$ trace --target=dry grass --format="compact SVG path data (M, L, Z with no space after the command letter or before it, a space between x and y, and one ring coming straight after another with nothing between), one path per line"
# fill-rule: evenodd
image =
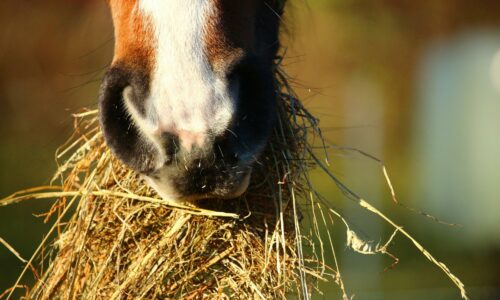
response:
M318 281L331 281L338 285L344 299L349 299L338 266L333 239L330 233L334 218L340 218L347 228L347 245L359 253L392 255L386 250L394 237L398 232L409 238L427 258L441 268L460 289L463 298L467 298L463 285L442 263L437 260L404 230L367 202L359 197L338 180L312 150L315 136L322 143L318 122L294 96L283 73L276 70L277 83L280 90L278 123L268 147L256 166L248 192L239 199L232 201L212 201L196 205L181 205L160 199L139 177L114 158L105 144L98 125L97 111L89 110L75 115L75 134L57 153L57 161L61 162L53 182L60 184L23 191L0 201L1 206L29 199L57 198L47 215L47 219L55 219L53 226L29 261L16 283L5 294L9 299L20 285L26 272L31 269L37 278L37 283L27 292L30 299L164 299L172 298L195 299L284 299L291 295L301 299L309 299L316 289ZM363 240L351 229L346 219L323 202L310 181L308 172L313 165L323 169L346 195L364 208L379 216L395 228L387 243L374 245ZM300 224L303 210L308 210L310 227L306 231ZM334 261L333 266L327 266L325 260L326 254L332 254ZM382 165L388 184L396 199L385 169Z

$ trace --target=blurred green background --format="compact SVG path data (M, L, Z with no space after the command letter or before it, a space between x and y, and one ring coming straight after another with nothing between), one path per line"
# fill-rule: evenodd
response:
M378 164L352 151L331 150L330 157L331 170L357 192L406 228L429 250L463 280L474 299L500 299L500 0L469 1L465 0L404 1L398 0L291 0L284 21L286 25L283 43L287 50L283 68L292 76L292 84L308 108L319 118L327 140L334 145L357 148L383 159L401 201L462 227L448 227L393 205ZM46 184L55 170L54 151L71 134L72 122L70 114L83 106L95 106L100 79L112 55L113 44L112 27L105 1L74 0L31 1L5 0L0 2L0 198L21 189ZM345 233L340 225L334 231L341 269L348 292L359 299L459 299L459 294L449 280L403 238L397 237L390 251L400 258L400 263L392 270L382 271L393 262L388 257L357 255L344 247ZM18 250L23 258L29 258L47 230L42 218L34 216L46 211L51 201L38 200L0 208L0 236ZM319 190L365 234L376 242L391 234L390 228L343 197L327 178L315 171L314 178ZM0 244L0 292L12 285L24 265ZM339 294L335 284L323 285L324 296L316 295L318 299L335 299Z

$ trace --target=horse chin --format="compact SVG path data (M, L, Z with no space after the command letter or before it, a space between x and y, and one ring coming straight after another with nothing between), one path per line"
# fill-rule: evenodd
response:
M226 193L222 193L219 197L216 198L225 199L234 199L239 197L245 193L249 185L251 176L251 171L250 171L245 175L244 176L239 185L235 185L230 191Z
M247 172L241 175L236 179L233 178L230 182L221 182L212 190L206 192L206 193L201 192L187 193L185 190L183 194L173 187L171 180L164 177L156 176L153 177L149 176L143 176L143 178L147 184L157 192L157 193L163 200L180 204L188 202L195 202L200 200L215 199L219 200L221 199L226 200L238 198L245 193L249 185L251 177L251 168Z

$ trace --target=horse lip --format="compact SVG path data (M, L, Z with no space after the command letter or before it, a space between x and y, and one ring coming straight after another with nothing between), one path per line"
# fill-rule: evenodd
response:
M168 184L162 183L162 179L157 171L152 174L148 175L141 175L147 184L155 190L159 196L168 201L178 202L176 203L193 202L205 199L235 199L242 195L247 189L249 185L252 171L252 167L246 167L244 171L238 171L242 173L228 183L224 183L215 189L206 193L183 194L177 191Z
M206 199L224 199L228 200L237 198L244 194L250 185L250 182L252 171L250 167L238 180L236 184L229 190L220 191L216 191L205 194L199 194L191 195L185 198L177 200L180 201L196 201Z
M247 189L249 185L252 171L251 168L242 178L239 183L239 185L235 186L232 191L231 191L227 194L223 196L222 197L222 198L227 199L233 199L238 197L242 195Z

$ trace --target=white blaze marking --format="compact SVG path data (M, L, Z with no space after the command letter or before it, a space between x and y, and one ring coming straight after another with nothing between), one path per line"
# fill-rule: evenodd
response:
M145 101L147 118L140 118L136 113L131 113L132 118L145 134L152 140L158 142L158 133L167 132L184 135L188 140L182 142L188 149L190 145L203 142L207 134L221 134L227 127L233 114L235 97L230 94L226 80L217 76L212 70L204 50L204 27L210 12L210 1L192 0L139 0L138 7L141 13L149 18L154 28L155 66L151 72L150 95Z

